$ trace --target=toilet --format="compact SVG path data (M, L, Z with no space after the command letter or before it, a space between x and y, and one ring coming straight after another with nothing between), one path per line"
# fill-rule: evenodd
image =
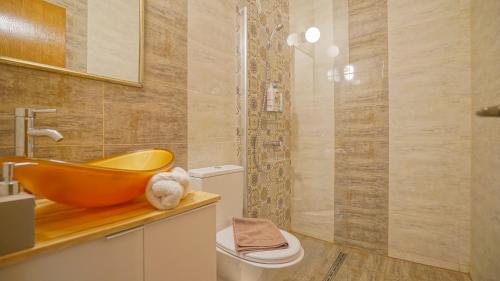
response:
M286 270L290 270L293 266L299 263L304 258L304 251L299 240L294 235L282 230L280 230L290 246L286 249L281 249L277 250L256 252L244 254L239 254L235 251L234 240L232 225L232 217L243 217L243 181L244 171L242 167L233 165L223 165L189 170L192 188L196 190L219 194L222 198L217 205L216 213L217 235L216 233L217 267L217 273L218 281L272 281L274 277Z

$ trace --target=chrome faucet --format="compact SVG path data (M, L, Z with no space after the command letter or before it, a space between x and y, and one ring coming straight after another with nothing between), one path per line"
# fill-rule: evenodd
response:
M57 131L52 129L46 129L34 128L35 119L37 113L55 113L57 109L44 109L22 108L15 108L15 142L16 156L23 156L31 158L33 157L34 145L34 137L44 136L49 137L56 142L63 140L63 135Z

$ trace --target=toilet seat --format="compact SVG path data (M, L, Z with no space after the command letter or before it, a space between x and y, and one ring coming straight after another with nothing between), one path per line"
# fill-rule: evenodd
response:
M239 258L252 263L274 265L280 265L292 263L294 264L302 259L303 255L303 250L300 241L293 235L283 230L280 230L289 245L289 248L275 250L254 252L241 254L238 254L235 249L233 227L230 226L216 233L217 248L237 258Z

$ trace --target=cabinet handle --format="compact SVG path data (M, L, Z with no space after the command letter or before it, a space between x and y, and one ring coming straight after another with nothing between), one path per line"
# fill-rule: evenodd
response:
M126 230L112 234L106 236L106 240L109 240L123 236L136 231L143 230L144 228L145 227L142 226L138 227Z

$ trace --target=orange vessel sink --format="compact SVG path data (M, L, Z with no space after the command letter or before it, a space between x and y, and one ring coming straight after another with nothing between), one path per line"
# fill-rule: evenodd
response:
M0 158L0 162L35 162L37 165L15 167L15 177L26 189L35 194L59 203L85 208L109 206L127 202L143 194L149 180L154 174L170 170L174 160L174 154L170 151L159 149L139 151L82 164L71 163L53 160L30 159L23 157L6 157Z

